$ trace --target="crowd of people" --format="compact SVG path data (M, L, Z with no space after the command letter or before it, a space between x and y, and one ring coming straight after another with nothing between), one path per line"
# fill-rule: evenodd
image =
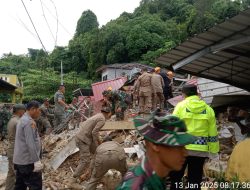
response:
M112 110L112 115L115 114L116 116L116 120L124 120L125 112L128 108L132 106L134 108L139 106L139 114L148 114L152 112L158 108L163 109L167 108L167 100L173 97L172 88L173 90L173 79L174 75L172 71L162 72L160 67L156 67L155 69L151 69L143 68L140 73L136 73L136 76L134 84L132 93L130 92L126 92L122 90L112 90L112 87L110 87L102 93L104 98L104 104L111 106Z
M197 86L190 84L183 86L182 92L185 99L177 104L172 115L167 114L165 110L164 100L172 96L170 92L173 73L166 73L168 79L164 78L160 72L160 68L156 67L153 74L143 70L142 74L137 80L135 84L134 92L139 99L140 113L149 113L146 117L138 116L133 119L135 128L140 136L144 137L145 152L144 156L140 159L140 163L134 167L129 168L126 159L125 151L121 145L113 141L109 141L105 142L100 139L99 132L107 120L114 114L120 119L124 119L124 111L131 100L124 92L110 89L103 92L104 98L104 102L100 112L92 116L90 115L86 120L80 124L78 131L74 138L80 153L80 161L72 176L72 182L76 182L78 178L88 171L90 172L90 177L85 188L89 190L94 190L101 179L109 169L114 169L120 171L124 179L116 189L121 190L131 189L133 190L152 189L163 190L167 189L166 181L170 181L170 189L184 189L182 178L187 167L187 182L189 189L201 189L201 185L203 173L203 166L206 158L215 156L219 151L218 131L217 131L215 114L212 108L199 98L197 91ZM25 106L21 104L14 105L13 110L13 114L8 124L8 135L9 145L8 149L9 169L6 185L6 190L25 190L28 188L31 190L42 190L42 171L43 167L42 158L42 144L36 120L41 117L46 119L46 132L50 132L52 129L48 118L53 116L48 113L48 104L46 99L41 107L38 101L31 101ZM66 89L62 84L54 95L55 107L54 116L56 125L60 126L65 124L65 111L76 104L74 98L70 106L66 103L64 95Z
M90 117L84 122L82 122L75 137L75 141L80 153L80 161L72 176L72 181L75 181L89 170L91 177L87 184L87 189L96 189L97 184L109 169L115 169L121 172L123 176L123 181L116 189L166 189L166 177L170 177L171 183L171 189L181 189L177 184L180 184L186 166L188 166L188 183L197 184L197 190L202 179L202 168L206 157L219 151L219 146L217 136L217 130L215 124L215 116L213 110L203 101L197 95L197 87L193 85L185 85L182 90L185 100L179 103L176 107L172 115L167 115L164 109L163 98L165 98L164 93L164 80L159 73L159 68L156 68L154 74L148 73L144 71L135 84L135 93L139 92L140 112L149 109L156 109L150 116L146 118L139 116L134 119L134 125L139 134L143 136L145 141L145 154L138 165L133 168L128 170L128 166L126 160L126 155L121 145L112 141L103 143L99 137L99 132L111 115L118 112L118 117L124 118L123 111L126 107L126 94L109 89L103 93L105 101L100 112ZM48 126L45 131L51 131L51 126L49 120L50 115L47 110L49 104L47 98L41 107L37 101L30 101L26 107L21 104L15 105L13 109L13 115L8 124L8 131L9 147L8 151L9 167L9 171L6 184L6 189L25 190L28 186L29 190L42 189L42 145L36 121L40 117L48 119L44 122ZM65 110L77 102L73 100L70 106L67 104L64 97L65 87L61 85L54 96L55 104L54 116L56 125L63 125L65 121ZM159 100L159 108L156 107L157 103L149 105L154 94L154 101ZM157 82L161 83L162 88L155 88ZM94 155L92 159L90 155Z
M138 101L139 103L139 107L140 113L150 113L150 111L154 110L158 107L162 109L167 107L167 100L173 97L172 89L173 87L173 72L170 71L166 72L161 72L161 68L157 66L154 70L142 69L142 74L139 76L134 85L133 93L134 101Z

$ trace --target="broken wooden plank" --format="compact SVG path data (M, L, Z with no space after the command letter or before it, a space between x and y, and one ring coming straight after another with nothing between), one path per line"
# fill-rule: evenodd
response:
M101 130L135 130L134 125L135 124L131 121L106 121L105 125L104 126Z

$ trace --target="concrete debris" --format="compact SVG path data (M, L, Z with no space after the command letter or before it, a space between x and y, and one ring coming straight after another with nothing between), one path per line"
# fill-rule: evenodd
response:
M234 148L236 144L244 139L244 135L241 134L238 125L235 123L229 122L227 119L227 113L220 113L218 116L217 123L219 135L218 134L220 145L220 151L219 158L216 158L210 159L205 163L204 170L206 177L213 178L217 178L222 177L225 173L227 167L227 163Z
M5 178L7 177L8 167L8 160L6 156L1 156L0 154L0 188L4 186L5 184Z
M75 145L74 137L79 130L77 127L76 129L64 131L59 134L55 134L45 135L42 140L43 144L43 158L42 160L45 165L43 173L43 179L44 189L49 190L54 190L85 189L84 186L90 177L90 173L88 169L86 169L84 174L77 180L72 177L75 170L79 162L79 153ZM143 137L139 136L136 130L135 131L130 117L127 121L108 121L105 126L105 130L101 131L100 134L102 141L113 140L121 144L124 148L128 156L127 160L128 166L134 166L139 162L139 158L144 154L143 141ZM220 152L219 159L208 160L204 168L206 176L211 178L223 174L226 169L227 162L233 149L237 142L241 140L238 133L236 124L228 122L225 115L220 114L217 121L218 131L219 129ZM120 173L114 170L109 170L97 188L98 190L109 189L115 189L121 179ZM7 145L7 141L0 141L0 155L6 155ZM130 114L134 116L134 112ZM2 183L0 177L0 184Z

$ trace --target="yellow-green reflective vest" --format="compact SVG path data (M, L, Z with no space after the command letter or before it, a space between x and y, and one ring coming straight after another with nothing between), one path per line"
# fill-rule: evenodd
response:
M215 115L213 109L197 96L195 95L193 96L187 97L186 99L181 102L178 103L175 108L173 114L177 116L181 119L183 119L187 127L187 132L199 138L198 139L197 141L196 141L192 144L186 145L186 149L190 150L203 151L213 153L217 153L219 150L218 133L216 125L216 120Z

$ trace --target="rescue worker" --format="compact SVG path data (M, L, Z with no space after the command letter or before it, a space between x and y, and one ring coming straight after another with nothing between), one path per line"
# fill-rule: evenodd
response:
M39 102L35 101L30 101L27 105L27 110L25 114L21 117L18 123L16 128L16 132L14 150L13 161L16 172L16 177L15 190L26 190L28 186L29 190L42 190L42 174L41 169L42 171L43 166L41 162L41 146L42 148L41 142L36 125L35 121L40 115Z
M161 70L160 67L156 67L151 79L152 91L152 102L153 110L156 110L158 104L159 104L159 108L163 109L164 107L164 97L163 93L164 83L163 79L160 74L159 74Z
M139 93L139 105L140 113L149 113L152 107L152 91L151 82L152 74L148 73L146 68L143 68L142 71L143 72L141 76L140 75L137 82L137 86Z
M50 114L49 111L49 100L50 99L46 98L41 106L40 105L41 114L37 121L37 126L39 130L39 133L44 133L45 130L46 134L50 134L52 130L52 127L50 122L49 119L53 119L54 118L54 114Z
M7 124L11 117L10 109L10 105L4 104L6 105L2 105L0 108L0 140L2 140L6 137L7 129Z
M111 108L112 114L116 114L116 120L124 120L125 115L124 111L125 112L128 106L127 98L128 96L125 92L118 90L114 91L110 90L104 90L102 94L107 100L107 101L111 103Z
M126 155L124 150L121 146L121 145L114 141L109 141L103 143L97 147L95 155L92 161L90 166L90 170L92 171L91 177L87 184L86 189L91 190L96 190L97 185L105 174L107 173L109 169L114 169L118 171L124 176L127 171Z
M182 169L178 172L173 172L171 175L171 189L181 189L175 185L182 181L182 179L186 166L188 169L188 183L199 187L194 189L199 189L202 181L203 171L203 166L206 158L216 154L219 150L218 133L216 126L216 120L214 112L212 108L199 98L197 91L197 86L191 84L183 85L182 92L185 98L182 102L178 103L174 110L173 114L184 120L187 127L188 132L198 138L198 140L191 144L186 146L188 152L188 156L184 165Z
M13 162L14 146L15 141L16 127L19 120L25 112L25 106L22 104L17 104L13 106L13 114L7 125L8 137L7 136L8 142L7 156L8 158L8 172L6 182L5 190L14 190L16 177L15 175Z
M66 117L65 110L66 110L70 107L66 104L64 94L65 93L65 89L64 85L60 85L58 90L55 94L54 96L55 108L55 114L54 112L55 120L55 127L58 128L63 128L66 122Z
M142 158L140 164L129 170L126 174L121 185L116 189L121 190L166 190L166 186L165 179L171 171L177 171L181 169L185 161L185 157L187 156L187 152L185 148L185 145L195 142L196 138L186 132L186 127L183 121L176 116L166 115L166 113L160 112L157 111L151 118L147 120L138 116L134 120L134 124L139 134L143 136L145 140L145 147L146 151L144 156Z
M111 109L108 107L104 107L101 109L101 113L99 113L86 120L86 121L80 124L80 128L78 133L76 134L75 138L76 144L79 149L80 153L80 162L73 175L74 178L78 177L83 173L87 166L90 160L90 153L94 154L97 147L100 143L99 134L100 129L105 125L105 121L111 117Z
M164 105L166 109L167 106L167 100L171 98L173 98L172 87L173 89L173 81L174 73L172 71L168 71L163 73L162 71L160 74L162 77L165 85L163 89L164 99Z

